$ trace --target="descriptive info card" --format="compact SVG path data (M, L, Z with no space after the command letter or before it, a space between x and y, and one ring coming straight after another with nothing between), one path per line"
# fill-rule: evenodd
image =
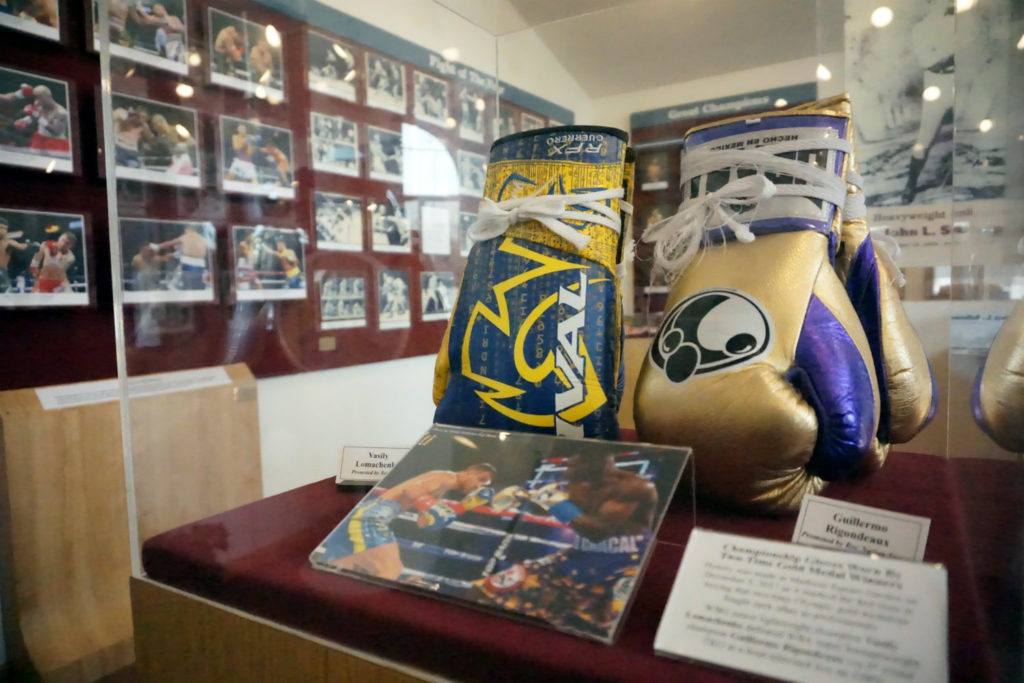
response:
M793 681L947 681L947 573L941 566L867 556L695 529L692 533L656 635L655 650L662 655L685 658Z

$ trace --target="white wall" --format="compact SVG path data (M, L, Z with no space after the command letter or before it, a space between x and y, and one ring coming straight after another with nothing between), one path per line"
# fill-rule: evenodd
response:
M729 74L676 83L652 89L593 99L592 108L593 123L629 129L629 117L631 113L785 86L814 81L819 58L811 58L773 64ZM830 70L833 76L831 80L819 83L819 95L826 96L842 92L844 77L844 57L842 51L823 55L820 59Z
M423 357L260 380L258 386L264 495L271 495L336 474L342 446L411 446L431 424L434 407L431 398L434 356Z

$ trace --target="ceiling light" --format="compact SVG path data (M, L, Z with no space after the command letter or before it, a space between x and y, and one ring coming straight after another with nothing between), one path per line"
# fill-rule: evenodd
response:
M475 107L477 111L484 111L486 108L486 101L482 98L477 98L475 102ZM1021 38L1024 40L1024 37Z
M941 95L941 89L936 86L929 86L925 88L922 94L923 99L927 101L934 101L938 100Z
M778 98L774 103L775 108L781 108L787 106L788 102L788 101L782 98Z
M346 82L350 82L354 80L357 74L356 69L350 69L346 74L343 79Z
M446 60L452 62L457 61L460 55L460 51L455 47L449 47L441 51L441 56Z
M260 84L255 87L253 95L260 99L265 99L267 96L267 90L265 86Z
M973 8L976 3L976 0L956 0L956 12L959 13L965 12Z
M450 116L445 119L445 124L449 129L453 129L457 126L457 122L455 118Z
M1019 50L1024 50L1024 34L1022 34L1015 47Z
M271 47L277 48L281 46L281 36L278 30L271 24L266 26L265 35L267 42Z
M198 52L191 52L188 56L187 61L190 66L197 67L201 65L202 61L202 55Z
M194 93L194 89L191 85L183 83L179 83L175 89L176 94L181 98L186 99L192 97Z
M993 126L993 120L987 118L980 121L978 127L981 133L985 133L991 130Z
M891 23L893 16L893 11L888 7L884 6L880 6L872 12L870 19L872 25L878 28L884 27Z
M45 173L49 174L52 173L55 168L56 163L56 159L52 159L48 164L45 169Z
M183 125L179 123L175 125L175 130L180 137L186 139L190 139L191 135L190 131Z
M816 75L817 79L823 81L827 81L832 78L832 74L830 70L823 64L819 63L816 70Z

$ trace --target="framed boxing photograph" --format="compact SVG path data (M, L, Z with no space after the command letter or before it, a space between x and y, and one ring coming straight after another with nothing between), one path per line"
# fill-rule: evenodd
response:
M59 4L58 0L4 0L0 6L0 26L47 39L57 41L61 41L61 24Z
M457 149L457 165L459 177L460 193L477 197L482 197L486 178L487 159L484 155Z
M503 137L520 131L519 120L519 113L514 109L502 103L499 103L498 116L494 121L495 135L496 138Z
M124 302L131 304L198 302L211 302L215 299L216 230L211 222L170 221L145 219L119 219L121 246Z
M268 101L272 104L277 104L284 100L284 67L280 32L272 25L263 25L210 7L208 11L208 22L210 77L212 83L235 89Z
M637 184L641 191L656 191L668 189L670 185L669 180L671 174L670 159L670 151L665 149L640 153L636 164Z
M304 230L260 225L256 226L231 226L232 251L235 265L234 280L236 299L240 301L253 301L299 299L306 299L306 269L305 248L308 241Z
M369 215L371 223L372 245L373 251L386 252L411 253L411 239L408 212L405 206L399 202L393 191L389 190L384 201L373 201L367 205L366 210Z
M467 257L475 241L469 237L469 229L477 220L477 213L460 212L459 217L459 234L460 256Z
M407 111L405 76L405 67L402 63L383 56L366 52L366 104L370 106L398 113L404 115Z
M0 208L0 307L86 306L90 303L88 262L85 217L80 214L58 213Z
M307 38L307 81L309 89L326 95L349 101L356 101L356 85L359 80L355 52L350 45L309 29L306 34Z
M403 176L403 150L401 133L376 127L368 126L369 166L369 176L374 179L395 182L402 182Z
M325 270L317 270L314 277L319 289L320 315L320 329L325 330L349 328L366 326L366 284L364 276L354 276L343 271Z
M441 127L448 128L454 127L455 122L449 111L448 82L419 71L413 71L414 93L413 113L416 119Z
M0 164L43 170L47 172L75 173L73 142L77 112L71 97L68 82L28 72L0 67Z
M284 199L294 199L296 194L293 172L293 158L292 135L290 130L261 123L258 119L242 119L223 115L219 117L220 182L223 192L264 196L273 200Z
M114 93L112 99L116 173L117 178L193 188L201 186L198 132L198 115L195 109Z
M336 116L314 112L310 112L310 140L313 169L319 171L350 176L359 176L358 139L358 127L356 123L341 116Z
M545 127L546 123L544 118L525 112L521 113L521 124L520 131L526 131L539 129Z
M319 191L314 192L314 211L318 249L332 251L361 251L363 247L363 236L362 201L357 197Z
M657 535L690 454L689 448L609 441L435 424L314 549L309 558L313 568L413 592L607 643L615 642L656 547ZM601 504L629 498L630 505ZM600 490L603 498L596 502L592 492ZM573 522L586 514L587 524ZM422 505L424 490L431 500Z
M487 95L481 91L459 84L458 89L458 102L459 108L458 131L460 138L474 142L483 143L484 139L487 104Z
M454 273L449 271L425 271L420 273L421 293L421 320L426 321L447 320L451 314L457 292L457 286Z
M409 271L384 269L378 272L378 325L380 330L406 328L410 327L411 322L410 307Z
M131 2L108 2L109 48L111 55L182 75L187 75L189 68L187 61L189 50L187 0L135 0ZM98 0L93 0L90 12L94 50L99 51L101 43Z
M458 201L422 200L419 204L416 214L418 231L420 235L420 251L425 254L446 256L451 254L452 235L457 228Z

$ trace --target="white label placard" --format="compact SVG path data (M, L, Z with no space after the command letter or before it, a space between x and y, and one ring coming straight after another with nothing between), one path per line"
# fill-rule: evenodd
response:
M127 380L127 390L130 398L135 398L232 384L231 380L225 369L220 367L132 377ZM117 379L40 388L36 390L37 396L44 410L53 410L118 400L119 396Z
M906 682L948 680L947 573L943 567L853 554L695 529L692 533L654 641L656 653L687 658L786 680L813 683L832 681Z
M931 519L809 495L804 498L792 538L794 543L866 553L915 561L923 561Z
M422 245L422 253L437 254L451 254L451 232L450 227L451 215L448 209L442 207L428 206L422 206L421 211Z
M343 448L336 483L341 484L357 484L376 483L394 467L408 451L409 447L361 447L345 446Z

